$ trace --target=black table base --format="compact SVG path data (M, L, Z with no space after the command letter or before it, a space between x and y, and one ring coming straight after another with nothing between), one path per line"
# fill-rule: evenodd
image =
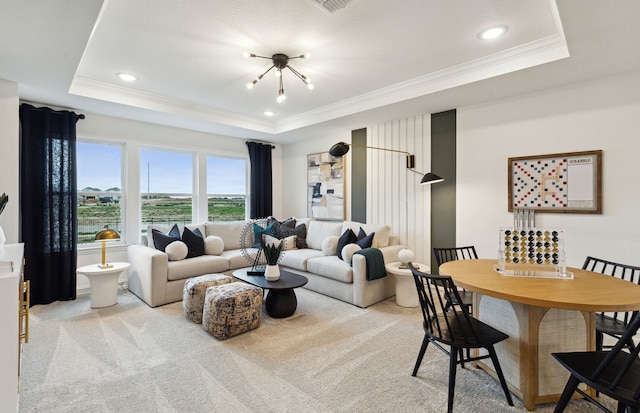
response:
M274 318L285 318L293 315L297 307L297 298L293 289L283 289L279 290L269 290L269 291L265 300L265 309L268 315Z

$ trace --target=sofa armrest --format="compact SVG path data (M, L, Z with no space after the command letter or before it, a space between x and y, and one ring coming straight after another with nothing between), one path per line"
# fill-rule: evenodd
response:
M369 281L366 277L366 259L364 255L358 254L354 254L352 258L354 304L364 308L383 299L392 295L395 293L395 280L391 277L387 276L379 279ZM380 248L380 250L383 254L385 265L391 262L397 261L397 255L399 251L405 247L401 245L391 245L391 246Z
M165 303L166 297L168 266L168 258L167 254L159 250L142 245L130 245L127 250L128 254L128 260L131 265L129 272L128 289L150 306L154 307Z

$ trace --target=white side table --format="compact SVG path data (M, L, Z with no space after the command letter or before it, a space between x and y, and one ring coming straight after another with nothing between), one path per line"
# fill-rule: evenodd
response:
M111 306L117 304L118 283L117 282L120 274L129 268L131 264L126 262L114 262L110 263L113 267L102 269L96 264L87 265L77 269L77 273L83 274L89 278L90 284L91 308L101 308Z
M401 306L406 307L417 307L419 304L419 300L414 280L410 269L399 269L401 262L392 262L385 265L387 273L391 274L395 277L396 297L396 303ZM430 272L430 267L425 264L418 263L414 263L414 266L418 266L421 272Z

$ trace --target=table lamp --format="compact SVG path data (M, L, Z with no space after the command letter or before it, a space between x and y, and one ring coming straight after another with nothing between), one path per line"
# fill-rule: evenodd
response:
M114 266L106 263L106 242L111 241L120 240L120 234L115 230L108 228L108 225L105 225L103 229L96 234L95 239L97 241L102 241L102 255L101 264L98 264L98 267L104 269L111 268Z
M407 248L402 248L398 253L397 257L400 262L399 269L409 269L408 264L409 262L413 262L415 259L415 253L411 250ZM417 270L419 268L418 266L414 264L414 266Z

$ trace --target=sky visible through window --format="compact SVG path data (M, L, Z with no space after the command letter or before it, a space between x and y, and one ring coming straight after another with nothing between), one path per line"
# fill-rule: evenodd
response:
M140 154L140 192L145 193L192 193L193 175L193 153L141 149ZM77 141L77 177L79 190L89 187L98 189L103 191L114 187L121 188L122 154L123 147L119 145ZM246 194L246 173L247 163L245 159L214 156L207 156L207 194Z
M152 150L142 149L140 152L140 193L180 193L191 194L193 191L193 155L189 153Z
M78 191L89 187L94 188L104 191L111 188L121 188L121 158L121 154L122 146L118 145L99 144L77 141L76 145L77 155L77 181Z
M207 156L207 194L246 194L246 160L242 159Z

